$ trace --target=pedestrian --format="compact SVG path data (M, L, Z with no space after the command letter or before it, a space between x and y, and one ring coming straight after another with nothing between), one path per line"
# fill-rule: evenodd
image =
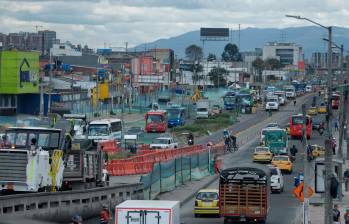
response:
M348 190L349 192L349 169L347 168L344 173L345 188L346 193Z
M311 146L312 145L308 144L307 149L307 159L309 163L312 159L313 161L313 156L312 151L313 151Z
M108 207L105 205L103 205L102 211L100 213L100 224L108 224L110 220L110 213Z
M333 216L333 224L340 224L340 215L339 206L336 204L335 204L332 212Z
M335 131L338 132L339 127L339 123L337 119L334 124Z
M331 143L332 147L333 155L336 155L336 140L333 136L332 141L332 145Z
M296 105L296 100L293 101L294 105L295 107Z
M347 209L346 207L346 213L345 211L344 218L345 224L349 224L349 206Z

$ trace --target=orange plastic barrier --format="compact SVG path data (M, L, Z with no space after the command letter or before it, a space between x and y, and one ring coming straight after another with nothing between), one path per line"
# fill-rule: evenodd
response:
M103 152L114 153L118 152L120 149L118 145L117 144L116 140L105 140L107 141L102 141L98 143L98 145Z

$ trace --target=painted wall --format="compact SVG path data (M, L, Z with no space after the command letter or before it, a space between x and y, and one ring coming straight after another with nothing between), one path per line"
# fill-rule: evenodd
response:
M8 51L2 51L0 54L0 93L14 94L29 93L39 93L39 52Z

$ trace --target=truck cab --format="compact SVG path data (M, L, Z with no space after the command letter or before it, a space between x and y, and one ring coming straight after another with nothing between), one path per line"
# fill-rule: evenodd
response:
M266 101L265 109L268 110L279 110L279 101L278 96L274 95L268 95Z
M0 148L0 190L4 190L20 192L35 192L52 186L60 188L62 184L64 167L61 147L62 143L62 133L60 129L35 127L11 127L6 130L6 136L7 140L4 143L4 148Z
M167 112L164 110L151 110L146 113L145 118L146 123L145 126L145 130L148 132L155 132L157 133L166 132L168 126L167 119Z

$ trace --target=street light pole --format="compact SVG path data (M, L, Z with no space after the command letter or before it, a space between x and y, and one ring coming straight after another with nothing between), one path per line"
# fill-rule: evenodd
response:
M332 224L333 222L332 216L333 202L330 189L331 189L331 180L333 169L332 159L333 155L332 154L332 150L329 151L331 152L326 153L325 156L325 204L324 208L325 216L325 224ZM327 78L328 86L328 98L327 115L326 122L327 120L328 140L332 142L332 109L331 105L332 87L332 27L328 27L328 74Z
M332 141L332 110L330 97L332 96L332 27L330 26L328 27L318 23L308 18L292 15L286 15L286 17L294 18L300 20L304 20L308 21L325 29L328 31L328 72L327 77L328 91L327 91L329 99L327 105L327 112L326 121L327 125L328 137L325 142L326 147L325 160L325 204L324 208L325 218L325 224L333 224L332 217L332 211L333 203L332 198L330 193L331 183L331 178L333 174L332 156L332 150L327 150L330 142ZM308 213L307 207L304 207L304 213ZM309 224L307 223L303 222L305 224Z

